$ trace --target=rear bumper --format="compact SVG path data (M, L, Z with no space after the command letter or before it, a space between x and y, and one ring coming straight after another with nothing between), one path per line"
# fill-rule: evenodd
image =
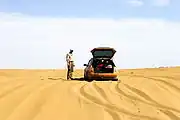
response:
M110 79L113 80L117 80L117 76L119 76L115 73L92 73L90 75L92 80L93 79L103 79L107 80L105 79L110 80Z

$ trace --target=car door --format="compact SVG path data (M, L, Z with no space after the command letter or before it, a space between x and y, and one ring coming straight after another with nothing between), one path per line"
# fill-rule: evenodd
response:
M92 63L92 59L90 59L85 69L85 73L87 77L89 73L90 72L90 68Z
M91 70L93 59L89 59L91 60L88 62L87 70L87 74L88 74L92 71Z

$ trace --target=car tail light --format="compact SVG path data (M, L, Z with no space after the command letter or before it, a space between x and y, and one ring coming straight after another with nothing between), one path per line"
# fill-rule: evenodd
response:
M99 68L103 67L104 65L103 64L99 64L98 67Z

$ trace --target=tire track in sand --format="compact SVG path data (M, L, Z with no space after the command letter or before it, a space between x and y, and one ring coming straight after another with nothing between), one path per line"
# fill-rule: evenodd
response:
M177 115L173 115L175 114L170 111L166 110L159 110L166 115L172 120L180 120L180 117L176 116Z
M24 99L25 100L21 102L11 114L6 120L15 120L13 119L21 120L19 119L28 120L33 120L40 111L42 106L44 105L47 99L49 94L50 94L50 89L56 85L58 85L59 82L54 82L52 83L47 83L45 84L40 88L39 89L32 92Z
M109 103L112 104L112 103L109 99L104 90L100 87L94 82L93 81L92 85L97 92Z
M145 101L132 95L129 95L127 94L118 87L118 83L115 87L115 90L121 95L122 95L127 98L133 100L143 103L154 106L155 107L157 107L163 109L168 109L176 112L180 112L180 110L175 109L170 107L165 106L161 104L160 104L154 100L152 98L144 93L142 94L145 94L144 96L140 95L137 93L135 94L137 94L147 100L148 101ZM143 91L139 92L142 93L142 92ZM140 91L139 89L138 91ZM149 97L146 97L147 96Z
M72 81L74 82L70 83L68 89L70 94L75 96L78 100L78 102L81 109L83 106L82 101L85 101L89 103L93 103L90 101L80 94L79 95L80 91L80 88L87 85L88 85L92 84L86 81L80 81L82 82L76 81ZM110 116L110 118L111 116L113 120L121 120L117 113L115 113L115 112L110 110L106 108L103 108L105 112L107 112ZM89 112L88 113L89 115Z
M94 82L93 84L92 82L92 84L94 88L99 94L99 95L103 97L103 99L107 101L107 103L108 103L112 105L112 103L109 99L104 90L101 88ZM112 116L113 120L121 120L117 112L116 111L112 111L106 108L105 111L106 109L106 113L107 112Z
M165 106L161 104L160 104L154 100L149 96L147 94L140 90L130 86L126 84L124 84L125 87L131 91L135 93L141 97L142 97L148 101L151 103L149 103L133 96L125 94L118 86L118 84L117 84L115 89L120 93L125 96L135 100L137 100L144 103L151 105L155 107L158 107L162 110L159 110L170 118L171 119L178 118L180 117L178 117L173 113L168 110L170 110L175 112L180 113L180 110L175 109L167 106ZM148 79L149 79L160 82L165 83L171 87L175 86L174 85L160 79L156 79L154 78L137 75L134 75L134 77L142 77ZM174 88L179 91L179 88L177 87Z
M148 77L139 75L133 75L133 77L138 77L143 78L150 79L154 81L160 82L167 85L168 86L174 89L175 89L180 92L180 88L176 86L175 85L161 79Z
M121 120L119 116L116 111L113 111L107 108L105 108L103 107L106 112L111 116L113 120ZM90 99L85 95L84 97L84 94L81 94L82 90L81 92L82 87L84 90L84 87L91 84L92 83L86 83L88 84L84 84L84 85L80 87L79 91L80 93L80 97L84 99L82 100L84 100L88 101L92 103L93 102L94 104L93 100L92 102L90 97ZM91 98L94 99L97 101L99 101L98 98ZM96 104L94 105L100 105L98 104L94 103ZM103 103L101 100L100 103ZM106 96L105 93L104 95ZM101 105L100 107L102 107Z
M180 78L177 78L169 76L149 76L151 77L155 77L168 79L176 81L178 81L179 83L180 79Z
M20 79L7 80L9 79L2 81L0 81L0 86L8 85L9 84L13 84L13 83L21 80L22 79L18 80Z
M23 81L24 83L24 80L22 79L17 79L13 80L9 80L1 82L0 83L0 87L1 85L0 89L1 91L1 89L10 85L13 85L14 87L14 83L15 85L18 81L18 83Z
M163 105L158 103L158 102L154 100L148 95L142 91L133 87L130 86L126 84L124 84L126 88L127 88L141 97L147 100L148 101L149 101L154 104L154 107L157 106L160 108L165 109L172 110L172 111L180 113L180 110L179 110L169 107Z
M3 99L0 99L0 104L1 106L0 111L3 111L2 107L3 108L7 108L4 111L4 113L1 117L0 115L0 119L4 119L8 117L14 110L30 93L34 91L34 88L38 88L42 86L43 85L45 84L43 83L33 83L36 85L32 85L32 82L30 85L30 82L27 86L27 84L20 88L19 87L17 91L17 89L12 91L13 92L10 92L4 96L2 96L7 98ZM16 102L13 101L15 100ZM33 88L33 91L32 90ZM3 103L5 104L2 104Z
M168 82L161 79L154 78L150 77L143 76L139 76L137 77L141 77L153 80L153 81L160 82L172 88L172 89L176 89L175 90L180 92L180 88ZM175 115L175 114L170 111L168 111L173 109L173 111L178 112L176 113L180 113L180 110L175 109L171 108L170 110L169 108L171 107L167 107L168 109L166 110L161 110L161 112L168 116L170 119L174 120L174 119L175 118L179 118L179 117ZM175 119L176 120L177 120L179 119Z
M119 113L124 114L131 117L140 118L148 120L159 120L158 118L150 117L151 116L140 115L134 114L130 112L129 112L126 110L121 108L117 108L117 107L111 104L107 103L103 103L101 100L94 96L89 94L89 93L86 92L85 87L89 84L87 84L83 85L80 89L80 93L82 97L88 101L93 103L99 106L109 110L110 111L112 111L114 113L118 112ZM112 114L111 112L110 114ZM117 119L119 119L118 117Z
M14 92L19 89L25 86L24 84L20 84L8 90L2 92L1 90L2 94L0 94L0 99L4 97L13 92Z

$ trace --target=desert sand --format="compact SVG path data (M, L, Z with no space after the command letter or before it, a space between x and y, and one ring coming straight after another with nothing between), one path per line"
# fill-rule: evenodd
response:
M175 67L173 68L164 68L119 70L119 81L97 81L89 82L77 80L66 80L66 70L0 70L0 120L180 120L180 67ZM75 78L83 77L83 70L76 70L74 74Z

